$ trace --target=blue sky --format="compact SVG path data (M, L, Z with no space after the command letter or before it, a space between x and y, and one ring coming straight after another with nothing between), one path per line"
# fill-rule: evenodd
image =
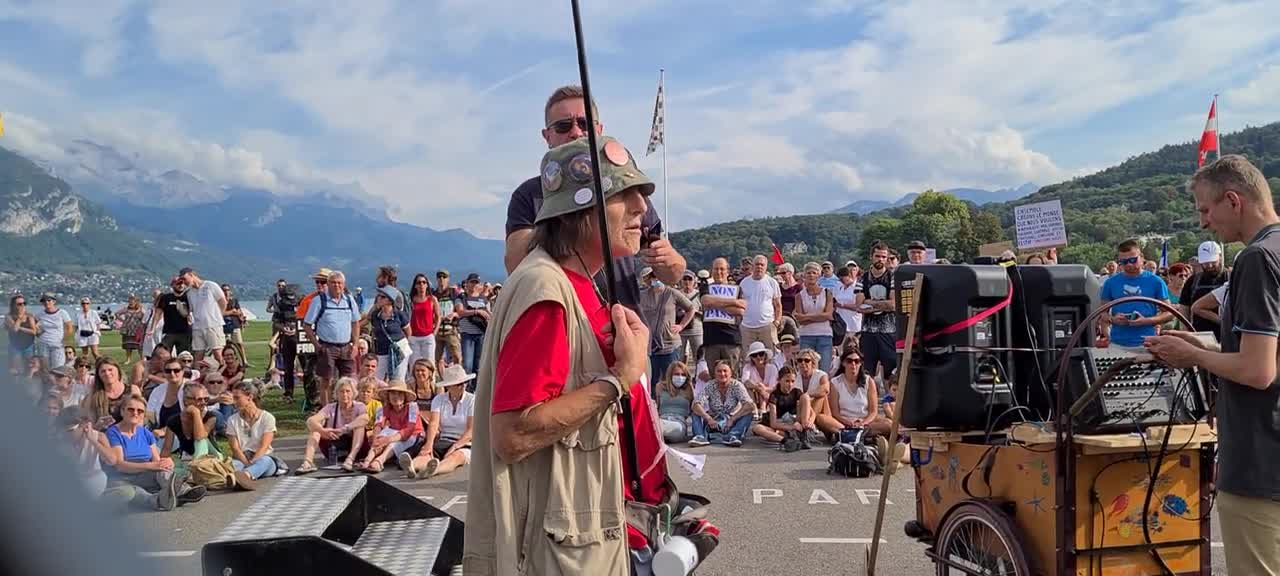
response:
M643 156L659 67L667 68L670 226L677 229L746 217L826 211L859 199L891 199L926 188L1014 186L1029 180L1046 184L1102 168L1160 145L1197 138L1212 94L1220 91L1224 132L1280 119L1279 2L967 2L823 0L583 0L592 80L607 131ZM217 184L266 188L286 195L353 181L388 204L392 218L435 228L461 228L499 238L509 191L535 171L545 147L539 136L544 99L554 87L578 79L568 1L492 0L269 2L230 0L209 3L144 1L36 2L0 0L0 109L6 116L5 146L55 162L67 142L80 137L111 145L157 171L180 168ZM657 153L641 161L655 181L662 176Z

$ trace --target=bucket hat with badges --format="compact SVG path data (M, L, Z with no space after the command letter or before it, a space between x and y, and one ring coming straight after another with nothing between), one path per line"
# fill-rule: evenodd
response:
M581 138L549 150L544 157L541 166L543 201L535 222L540 222L593 207L600 195L594 188L588 138ZM606 199L634 187L640 187L641 194L647 197L654 193L655 185L637 166L630 152L619 142L611 137L605 136L598 139L600 150L601 186Z

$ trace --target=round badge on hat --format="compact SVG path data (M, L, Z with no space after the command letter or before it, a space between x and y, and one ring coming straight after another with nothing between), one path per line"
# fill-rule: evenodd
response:
M629 156L624 146L615 140L610 140L604 144L604 153L606 158L612 163L619 166L625 166L629 160Z
M584 187L576 191L574 195L574 202L580 206L588 204L592 201L593 195L593 191L589 188Z
M601 178L601 186L602 192L607 192L612 189L613 185L612 179L607 176Z
M575 181L581 183L585 183L591 180L592 176L592 172L590 160L588 155L584 153L575 156L569 161L568 169L570 177Z
M562 180L562 171L559 163L555 161L549 161L543 170L542 180L543 190L555 190L560 187Z

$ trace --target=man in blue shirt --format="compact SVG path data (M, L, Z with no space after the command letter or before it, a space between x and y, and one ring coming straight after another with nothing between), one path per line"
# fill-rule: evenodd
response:
M356 340L360 334L359 325L361 318L360 309L354 298L345 290L345 275L339 271L333 271L328 276L326 290L319 293L309 305L304 320L304 328L309 339L316 344L317 354L316 376L320 379L320 406L328 405L331 386L336 377L356 376Z
M1156 327L1170 321L1173 314L1150 303L1134 302L1119 305L1112 308L1109 315L1101 315L1099 327L1104 338L1109 340L1109 347L1142 352L1144 338L1157 335ZM1100 297L1103 303L1131 296L1142 296L1168 302L1169 294L1167 285L1163 279L1143 269L1143 258L1137 240L1129 239L1118 245L1116 262L1119 266L1119 272L1107 278L1102 287Z

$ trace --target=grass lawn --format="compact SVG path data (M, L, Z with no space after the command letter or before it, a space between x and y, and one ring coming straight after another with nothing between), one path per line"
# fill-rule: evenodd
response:
M279 438L300 435L305 431L305 419L301 409L301 381L294 402L286 405L282 397L282 391L275 389L264 395L263 408L272 413L276 419ZM268 364L268 349L267 344L271 335L271 323L267 321L250 321L243 329L245 351L248 361L254 367L245 369L248 377L263 378ZM112 330L102 333L99 350L103 354L123 363L125 354L120 345L120 332ZM0 340L6 340L7 336L0 332Z

